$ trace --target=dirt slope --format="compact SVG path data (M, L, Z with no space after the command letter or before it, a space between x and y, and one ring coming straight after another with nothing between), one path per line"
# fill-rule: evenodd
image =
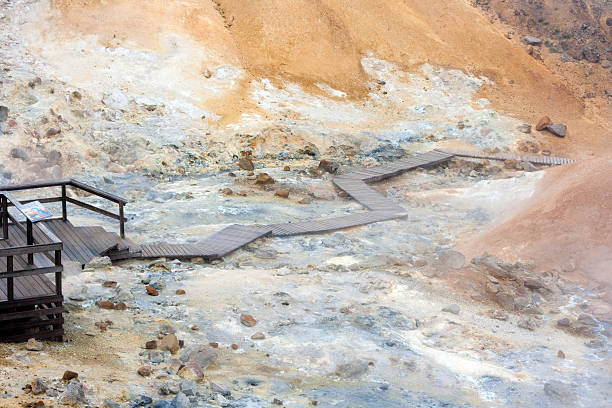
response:
M606 149L605 112L585 112L582 100L573 94L563 81L527 53L524 47L509 40L466 1L372 0L267 1L259 0L244 2L233 0L205 1L189 0L181 3L114 0L103 2L91 0L53 0L53 6L60 11L61 24L55 26L69 35L96 35L108 46L154 49L168 49L161 39L166 32L187 34L200 43L217 63L238 64L250 74L244 77L235 92L217 100L215 108L224 110L224 115L257 109L245 99L243 90L253 78L283 78L301 82L310 92L322 92L314 84L325 83L357 99L366 96L368 79L361 65L361 58L370 51L380 58L397 63L409 72L424 63L461 69L476 75L484 75L496 83L481 90L482 96L490 99L496 107L530 122L535 122L544 114L569 124L569 144L544 135L545 142L558 151L582 154Z
M566 278L582 282L597 282L610 288L610 272L612 268L612 190L610 186L612 163L612 155L604 157L588 160L571 165L550 169L540 182L536 194L524 204L522 208L509 219L503 220L483 235L474 239L465 240L460 247L471 257L487 252L511 261L520 260L535 261L539 270L543 271L555 269Z

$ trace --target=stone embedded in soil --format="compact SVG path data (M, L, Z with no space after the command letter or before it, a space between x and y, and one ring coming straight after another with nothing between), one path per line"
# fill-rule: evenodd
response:
M34 378L36 379L32 380L31 386L31 390L32 394L37 395L44 393L45 393L48 388L48 387L44 380L40 378Z
M145 348L150 350L151 349L156 349L158 345L157 341L153 340L151 341L147 341L145 344Z
M450 305L445 307L441 310L444 312L455 314L459 314L460 310L460 307L456 304L452 304Z
M536 125L536 130L539 131L543 131L548 125L553 124L548 116L545 116L541 118Z
M465 262L465 256L461 253L457 251L451 250L443 250L438 254L438 258L442 265L449 268L458 269L462 268Z
M108 301L104 300L102 301L97 301L96 304L99 308L111 310L115 308L115 305L112 301Z
M256 319L251 315L249 314L241 314L240 317L240 322L244 325L248 327L252 327L256 325L257 323Z
M221 191L222 194L228 196L233 195L233 190L230 188L223 188Z
M146 287L146 291L148 295L153 296L158 296L159 294L158 290L153 287L154 286L147 285Z
M531 133L531 128L533 127L529 124L522 124L517 127L517 130L523 133L527 133L525 134Z
M238 350L239 346L236 344L231 344L232 351L233 350Z
M541 39L538 38L533 36L524 36L523 38L524 42L528 44L528 45L537 46L541 45L542 43Z
M192 363L188 363L178 371L178 375L182 378L194 381L199 381L204 378L204 374L201 368L198 364Z
M367 373L369 368L369 362L365 360L355 360L345 363L339 364L336 368L335 374L340 377L345 378L356 378L361 376Z
M68 384L64 392L59 396L58 402L61 404L76 406L87 403L85 396L83 385L76 379L72 379Z
M547 130L556 136L557 136L562 138L566 136L567 129L566 125L562 124L551 124L546 126L546 130Z
M115 310L120 310L120 311L128 309L127 308L127 306L125 302L117 302L119 303L115 304Z
M3 122L7 120L9 111L8 107L4 106L0 106L0 122Z
M26 349L30 351L42 351L44 346L45 345L41 342L40 342L33 338L31 338L27 341L26 345Z
M275 196L282 198L288 198L290 193L289 192L288 190L284 189L280 189L275 192Z
M224 397L228 397L231 395L231 391L230 391L222 386L214 382L210 382L209 384L211 389L214 393L217 393L223 395Z
M142 366L138 368L137 372L140 376L145 377L147 377L151 375L152 374L152 370L150 366Z
M561 350L559 350L557 354L557 357L560 359L565 359L566 357L565 353Z
M245 170L249 171L253 171L254 170L254 166L252 161L248 158L243 158L239 160L238 165L239 168Z
M261 332L255 332L251 337L251 339L256 340L260 340L265 339L265 335Z
M338 170L340 166L336 163L328 160L321 160L319 163L318 168L323 170L331 174L335 174Z
M179 351L180 347L179 341L178 341L177 337L173 334L166 334L161 340L159 347L161 350L165 350L169 351L173 354L175 354Z
M103 287L112 288L116 288L117 286L117 282L115 281L107 281L103 282Z
M284 166L283 170L286 171L291 171L290 167L286 165L287 166Z
M259 173L256 179L256 184L261 185L265 185L274 184L275 182L273 178L266 173Z
M175 295L185 295L186 293L186 291L182 289L177 289L175 293L177 294Z
M62 380L62 381L67 382L71 381L71 380L79 378L78 377L78 373L74 372L75 371L66 370L63 375Z

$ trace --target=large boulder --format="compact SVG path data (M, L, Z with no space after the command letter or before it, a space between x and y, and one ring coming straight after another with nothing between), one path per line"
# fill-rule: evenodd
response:
M180 360L187 365L188 363L192 364L196 364L201 370L205 370L211 365L218 359L219 355L218 351L214 348L208 345L192 345L185 348L181 353Z

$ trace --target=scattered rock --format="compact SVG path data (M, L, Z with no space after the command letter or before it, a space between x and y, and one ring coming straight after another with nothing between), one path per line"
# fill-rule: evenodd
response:
M78 373L74 372L75 371L66 370L63 375L62 380L62 381L67 382L71 381L71 380L79 378L78 377Z
M23 149L19 148L12 148L10 152L10 156L13 158L22 160L26 161L28 160L28 156L26 152Z
M233 190L230 188L223 188L221 191L222 194L228 196L232 195L233 194Z
M443 312L451 313L457 315L458 315L460 311L460 307L456 304L452 304L452 305L447 306L442 309Z
M566 357L565 353L561 350L559 350L557 354L557 357L560 359L565 359Z
M116 302L114 309L117 310L122 311L127 309L127 304L124 302L118 302L117 304Z
M85 396L84 390L82 384L76 379L72 379L68 384L64 392L60 396L58 400L59 404L71 405L75 405L84 404L87 402Z
M302 198L297 202L300 204L308 204L312 203L312 198L308 196Z
M541 39L531 36L524 36L523 38L524 42L528 44L529 45L536 46L540 46L542 43Z
M32 381L31 386L31 390L32 394L37 395L44 393L47 391L48 387L44 380L40 378L36 378Z
M604 339L600 338L596 338L586 342L585 345L590 348L596 349L597 348L603 348L606 346L606 342Z
M520 132L528 134L531 133L531 128L533 127L529 124L522 124L517 127L517 128Z
M537 324L531 319L525 318L527 319L523 319L519 320L518 324L518 327L526 329L532 331L536 329L537 328Z
M194 363L188 363L178 371L178 375L182 378L194 381L199 381L204 378L204 374L200 366Z
M321 160L319 163L318 168L323 170L331 174L335 174L338 170L340 166L336 163L328 160Z
M171 406L173 408L190 408L193 406L192 405L189 399L184 393L180 392L179 392L173 400L172 399Z
M32 351L42 351L44 346L45 345L41 342L40 342L33 338L31 338L27 341L26 348L27 350Z
M571 322L569 318L563 318L557 321L557 326L560 327L566 328L571 326Z
M280 189L275 192L275 196L282 198L288 198L290 193L289 192L288 190L284 189Z
M179 351L180 347L179 342L175 334L167 334L162 338L159 346L160 350L165 350L169 351L173 354L175 354Z
M61 133L61 130L59 129L53 128L49 128L45 134L46 137L52 137L57 135Z
M265 339L265 337L264 333L260 332L255 332L251 337L251 339L256 340L260 340Z
M543 283L540 279L532 277L528 277L526 278L525 278L523 283L525 287L526 287L533 290L539 289L544 287Z
M492 317L497 320L504 321L508 320L508 314L504 312L496 310L492 312Z
M208 69L206 69L203 74L205 78L210 79L212 76L212 72Z
M210 382L209 384L211 389L214 393L217 393L223 395L224 397L228 397L232 394L229 390L214 382Z
M122 110L126 110L129 105L129 100L127 96L119 89L115 88L108 92L103 95L102 102L107 106L114 109Z
M142 366L138 368L137 372L140 376L145 377L147 377L151 375L152 374L152 370L150 366Z
M115 281L107 281L103 282L103 287L110 288L116 288L117 286L117 282Z
M84 268L103 269L112 266L112 262L110 258L108 256L105 256L101 257L96 257L91 260L86 264Z
M110 310L115 308L115 304L111 301L104 300L100 301L97 301L96 304L99 308L105 309L109 309Z
M8 118L8 113L9 111L8 107L4 106L0 106L0 123L6 121Z
M369 368L369 362L365 360L354 360L346 363L340 364L336 368L335 374L340 377L345 378L354 378L359 377L367 373Z
M547 126L553 124L548 116L543 116L536 125L536 130L539 131L543 131Z
M241 158L238 163L238 167L241 169L249 171L253 171L254 170L254 166L253 163L250 158Z
M285 171L291 171L290 167L286 165L285 165L283 169Z
M157 341L155 340L151 340L153 341L147 341L145 344L145 348L150 350L152 349L156 349L158 345Z
M569 403L575 401L576 395L574 391L567 385L560 381L556 380L552 380L544 384L544 391L547 396L552 399L558 402Z
M177 294L175 295L185 295L186 293L187 292L183 289L177 289L175 293Z
M205 370L217 360L219 356L219 353L217 349L209 345L191 345L183 350L180 357L180 360L186 363L189 362L197 365L201 370Z
M449 250L443 250L438 254L438 258L442 265L449 268L458 269L462 268L465 262L465 256L461 253L457 251Z
M566 125L562 124L551 124L546 126L546 130L547 130L555 135L555 136L562 137L562 138L566 136L567 129Z
M238 350L239 346L236 344L231 344L231 348L234 350Z
M256 184L261 185L265 185L274 184L275 180L270 176L266 173L259 173L257 176L256 180Z
M240 322L244 325L248 327L252 327L256 325L257 321L256 320L252 315L246 314L241 314L240 317Z
M153 296L158 296L159 294L158 290L153 287L154 286L147 285L146 287L146 291L148 295Z
M578 317L577 321L582 324L587 326L594 327L599 325L598 321L591 316L590 316L586 314L582 314Z

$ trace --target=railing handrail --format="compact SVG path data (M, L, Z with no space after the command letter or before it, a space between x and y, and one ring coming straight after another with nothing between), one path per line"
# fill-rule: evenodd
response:
M15 191L35 189L53 187L72 186L82 190L106 199L113 202L126 204L130 201L124 198L111 193L106 192L100 189L74 179L66 179L62 180L53 180L41 181L26 183L0 186L0 191Z
M61 187L62 191L61 197L41 198L41 202L62 202L62 218L67 221L67 202L101 214L120 221L120 237L125 239L125 229L124 225L127 220L124 216L124 207L129 201L122 197L115 195L74 179L63 179L65 180L42 181L19 184L0 186L0 191L17 191L56 187ZM73 198L67 196L66 186L69 186L76 188L118 204L119 210L119 215ZM23 201L29 202L36 201L28 199Z

